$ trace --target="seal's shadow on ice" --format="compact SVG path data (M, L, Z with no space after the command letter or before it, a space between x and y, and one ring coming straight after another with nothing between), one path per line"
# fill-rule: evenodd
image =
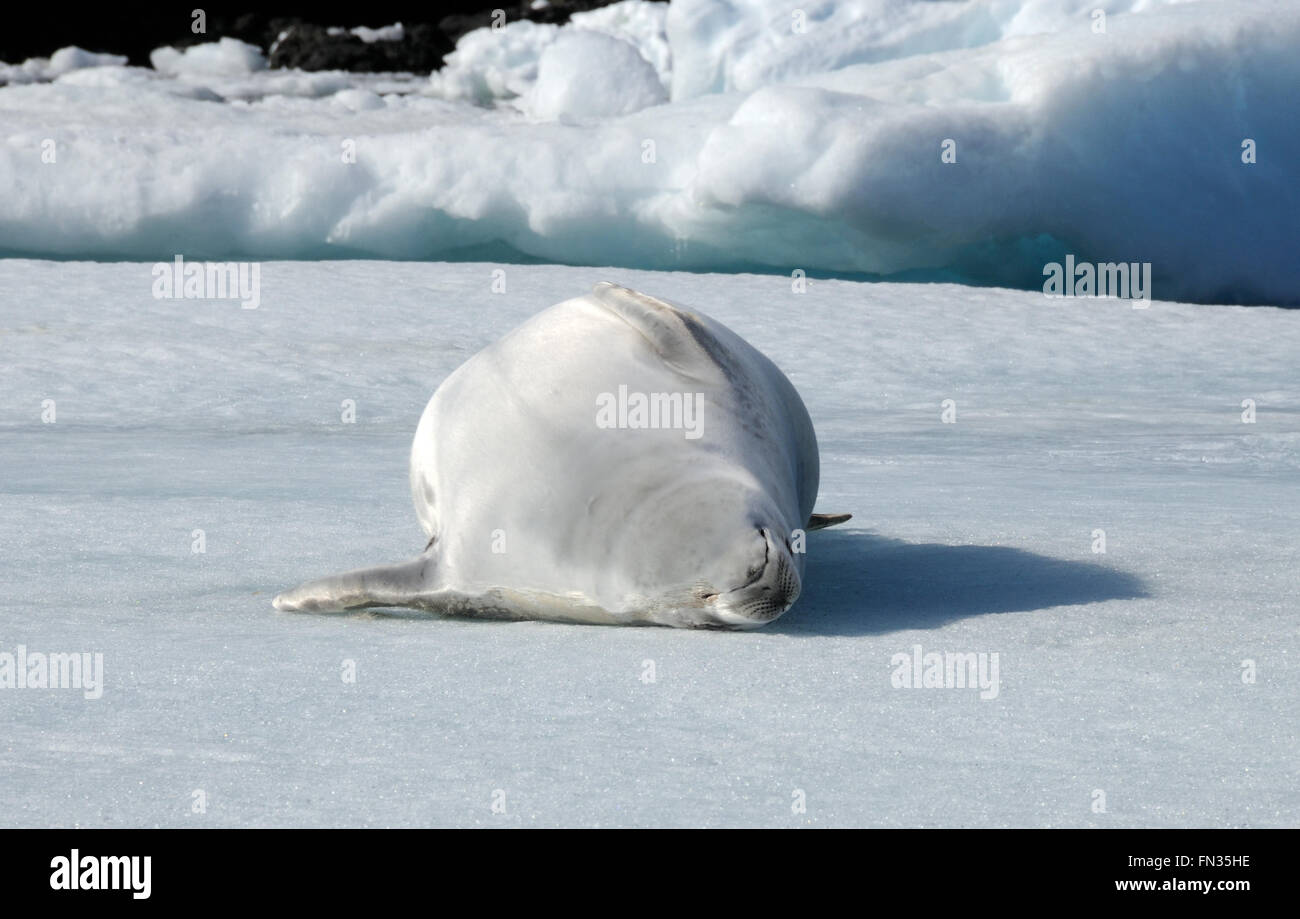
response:
M1062 560L1011 547L912 543L860 531L835 530L819 534L815 545L810 543L806 561L808 575L802 596L790 614L768 626L764 631L796 634L863 635L921 628L937 628L957 619L993 613L1024 611L1150 596L1141 578L1098 562Z

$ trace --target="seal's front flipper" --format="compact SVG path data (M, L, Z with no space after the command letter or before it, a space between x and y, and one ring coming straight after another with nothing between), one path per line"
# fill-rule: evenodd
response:
M852 515L847 513L842 514L812 514L806 527L807 530L815 530L837 525L851 519Z
M427 592L437 562L432 554L424 554L406 562L357 570L309 582L275 597L273 603L276 609L283 611L334 612L371 607L418 607L419 597Z

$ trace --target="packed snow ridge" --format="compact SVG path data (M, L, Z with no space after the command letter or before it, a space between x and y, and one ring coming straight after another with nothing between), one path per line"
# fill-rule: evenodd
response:
M156 50L152 69L127 67L120 58L65 48L50 58L0 66L0 254L136 259L197 258L518 258L645 268L801 270L1040 287L1050 261L1150 263L1156 299L1300 304L1300 140L1292 95L1300 80L1300 7L1286 0L1172 3L1153 0L1001 0L808 2L799 10L776 0L625 0L556 26L523 21L467 33L433 77L270 70L260 50L228 38L187 49Z

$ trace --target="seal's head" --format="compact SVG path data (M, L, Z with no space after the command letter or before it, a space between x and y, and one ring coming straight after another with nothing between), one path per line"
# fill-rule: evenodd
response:
M801 591L801 575L788 537L767 526L758 526L747 553L748 563L742 575L736 572L721 581L720 588L732 582L737 585L705 597L719 623L734 628L754 628L772 621L792 606Z
M695 478L638 498L636 509L627 515L623 539L636 546L637 552L628 552L620 545L610 554L630 566L636 595L645 590L641 585L678 584L668 595L678 598L679 617L696 625L746 629L759 627L775 619L792 606L801 590L802 557L793 551L790 525L775 503L755 484L725 476Z

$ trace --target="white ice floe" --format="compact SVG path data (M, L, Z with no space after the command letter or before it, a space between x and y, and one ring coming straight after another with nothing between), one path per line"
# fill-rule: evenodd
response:
M537 80L528 97L527 111L536 118L550 120L586 119L623 115L667 101L667 94L654 68L633 45L617 37L589 30L569 30L544 50L539 60Z
M519 20L498 28L482 28L467 33L458 40L456 49L447 55L442 69L430 76L429 91L441 97L484 105L500 100L509 100L527 94L536 80L539 60L544 49L554 41L560 30L553 24Z
M408 76L263 70L247 48L203 46L165 56L171 80L148 79L117 65L70 72L54 83L0 87L1 253L165 258L170 252L316 258L350 255L437 259L475 250L572 262L698 269L770 268L1040 286L1048 261L1151 262L1156 296L1207 301L1300 303L1300 137L1292 98L1300 79L1300 7L1284 0L1184 3L1116 2L1102 19L1081 0L969 0L951 3L857 0L805 4L797 27L787 3L681 0L669 6L626 0L559 27L522 21L467 33L432 81ZM566 56L560 38L602 50ZM55 142L57 163L41 161L45 140ZM671 97L658 95L650 67Z
M48 58L33 58L16 65L0 62L0 85L7 83L17 84L48 81L78 70L89 68L113 68L125 66L128 59L124 56L111 54L90 52L75 46L67 46L56 51Z
M689 0L667 4L664 27L676 61L673 73L673 99L717 92L742 91L853 65L988 45L1009 37L1054 32L1072 33L1081 39L1096 33L1094 11L1101 10L1105 18L1133 11L1152 12L1182 0L1064 0L965 0L961 2L916 2L912 0L813 0L795 5L786 0Z
M506 23L499 28L485 27L461 36L454 51L447 55L444 67L430 77L430 92L445 98L467 100L482 104L511 100L529 95L537 79L540 60L548 48L563 35L581 36L593 32L609 35L635 47L651 65L666 89L671 77L672 56L665 30L668 4L633 0L625 0L608 6L574 14L566 26L520 20ZM606 60L593 44L586 49L591 59L580 64L583 76L573 75L576 84L565 91L571 94L602 93L602 79L593 76ZM610 62L612 78L617 79L624 58L616 53ZM553 84L549 91L552 95L559 89Z
M201 76L232 77L242 76L265 69L267 65L265 57L258 47L233 38L223 37L217 41L194 45L180 50L170 47L157 48L150 54L150 61L156 71L173 76L188 74Z

